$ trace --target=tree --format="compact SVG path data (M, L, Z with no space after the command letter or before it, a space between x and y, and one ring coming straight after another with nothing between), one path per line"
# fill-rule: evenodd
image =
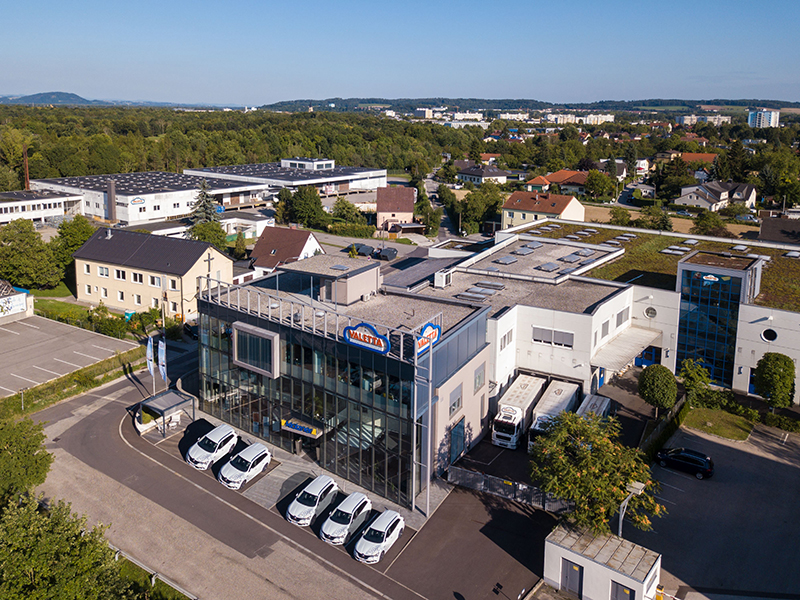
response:
M726 181L731 178L730 168L728 163L727 158L724 154L720 154L715 157L709 176L710 180Z
M233 256L236 260L240 260L246 257L247 252L246 243L242 231L238 231L235 241L235 244L232 252Z
M574 503L574 509L570 516L577 526L590 528L597 534L610 533L610 521L627 495L627 485L634 482L645 483L644 492L630 500L626 514L636 528L647 530L652 528L650 517L665 514L665 508L656 502L654 495L658 490L658 483L653 480L647 463L638 449L625 447L619 442L620 428L619 422L613 418L606 420L594 414L584 417L566 411L546 423L544 434L536 438L531 453L531 471L533 481L538 483L543 491Z
M278 223L290 223L290 208L292 200L292 192L287 188L281 188L277 196L277 200L274 206L275 214L275 218Z
M227 237L226 233L222 227L218 222L211 221L207 221L192 226L188 231L190 239L210 243L223 253L227 248Z
M656 419L658 415L658 409L670 409L675 404L677 395L677 384L674 376L667 367L657 364L648 365L641 373L638 382L638 392L644 401L656 408Z
M363 213L353 204L348 201L343 197L338 197L333 206L332 213L333 218L342 220L348 223L357 224L366 224L367 220Z
M757 363L754 377L755 391L758 395L762 396L772 408L786 408L792 404L794 396L795 368L793 361L787 355L767 351Z
M617 165L615 157L610 157L605 164L605 169L607 174L613 181L617 181Z
M747 173L747 156L743 145L740 140L736 140L731 145L728 151L727 156L730 172L730 177L737 182L743 182Z
M208 191L208 187L205 178L201 181L190 218L193 227L196 225L209 222L219 222L219 214L216 212L218 204L214 202Z
M7 421L0 424L0 502L4 504L23 493L31 490L44 482L54 457L44 449L45 437L42 424L36 424L28 418L17 421Z
M690 230L690 233L698 235L706 235L731 238L735 237L727 228L722 218L717 213L709 211L702 211L696 218L693 225Z
M114 553L103 536L104 526L88 527L86 519L72 514L70 505L60 501L46 510L42 509L35 498L27 496L18 503L9 503L0 519L0 598L24 598L34 600L56 598L60 600L99 600L107 598L133 598L128 583L121 577L118 562L114 560Z
M322 205L317 189L313 186L301 186L292 196L288 211L290 220L303 224L305 227L316 228L321 228L325 226L326 217Z
M711 383L710 376L708 370L704 368L700 362L692 359L686 359L681 364L681 369L679 375L683 382L684 387L686 391L688 400L692 402L703 397Z
M627 171L629 177L635 175L636 164L638 160L638 154L636 145L632 143L625 144L624 155L623 155Z
M70 221L64 220L58 227L58 236L51 241L50 244L54 258L59 267L63 270L72 265L73 261L72 254L82 246L92 235L96 230L83 215L77 215Z
M640 217L634 221L634 225L641 228L668 231L672 231L672 223L671 219L667 213L657 206L649 206L640 211Z
M589 171L585 184L585 189L594 198L603 195L610 190L613 185L608 176L595 169Z
M63 276L63 270L57 265L50 247L42 241L40 234L36 231L32 222L26 219L17 219L0 228L0 278L6 279L14 285L29 289L34 288L51 288L59 284Z
M618 226L629 226L631 223L631 218L630 211L620 206L613 206L610 210L610 224Z

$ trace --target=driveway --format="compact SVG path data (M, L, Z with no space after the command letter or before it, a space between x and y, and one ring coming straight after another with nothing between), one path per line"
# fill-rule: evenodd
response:
M747 442L733 442L683 428L674 435L667 446L673 447L686 446L707 453L715 461L715 473L712 478L700 481L688 475L653 465L653 474L662 484L660 498L670 514L654 522L652 532L641 532L626 523L623 537L662 554L662 581L667 591L683 598L800 598L800 571L797 567L797 542L800 532L796 501L800 495L800 436L790 434L784 441L785 433L758 425Z

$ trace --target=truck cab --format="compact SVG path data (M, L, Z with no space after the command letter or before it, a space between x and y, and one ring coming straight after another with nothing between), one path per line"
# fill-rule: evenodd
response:
M510 406L503 406L493 422L492 431L492 443L497 446L514 449L519 445L521 431L522 417L522 411L518 408Z

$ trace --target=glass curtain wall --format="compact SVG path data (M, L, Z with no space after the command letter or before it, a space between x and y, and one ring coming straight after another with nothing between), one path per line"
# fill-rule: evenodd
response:
M326 469L399 504L409 506L411 502L412 447L411 414L414 367L388 357L271 323L259 325L274 330L280 326L280 377L273 379L232 364L232 322L225 320L226 310L212 305L208 309L218 316L201 313L200 366L200 406L202 410L288 451L299 434L281 430L281 420L295 418L323 430L323 436L317 439L302 437L304 448Z

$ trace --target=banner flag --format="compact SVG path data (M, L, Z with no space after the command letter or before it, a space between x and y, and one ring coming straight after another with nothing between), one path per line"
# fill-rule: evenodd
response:
M151 377L154 377L153 351L153 341L152 337L149 337L147 345L146 354L147 366Z
M164 339L160 339L158 347L158 357L159 369L161 377L167 384L166 357L166 345Z

